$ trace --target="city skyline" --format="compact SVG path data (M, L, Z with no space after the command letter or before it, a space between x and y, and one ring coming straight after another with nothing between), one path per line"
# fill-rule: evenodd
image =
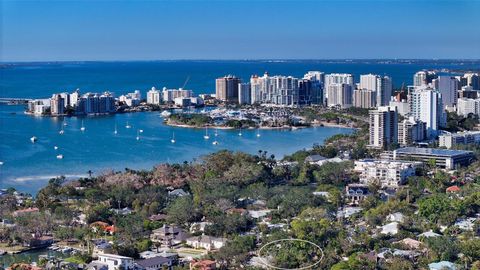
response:
M64 1L3 1L1 5L2 21L2 36L0 60L4 62L26 61L114 61L191 59L196 60L289 59L480 59L480 30L474 26L475 13L480 7L480 1L325 1L318 2L306 1L292 2L253 1L216 2L189 1L176 2L164 1ZM452 11L459 16L452 17ZM370 12L374 9L382 12Z

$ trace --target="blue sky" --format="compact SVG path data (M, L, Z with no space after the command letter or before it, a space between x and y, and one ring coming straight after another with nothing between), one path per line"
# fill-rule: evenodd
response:
M89 1L48 1L44 0L30 1L0 0L1 4L1 61L101 60L215 59L273 59L392 58L480 58L480 1L421 1L241 1Z

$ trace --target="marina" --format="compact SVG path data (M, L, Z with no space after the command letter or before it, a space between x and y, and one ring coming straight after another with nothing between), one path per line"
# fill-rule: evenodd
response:
M0 128L0 136L5 139L0 142L0 160L5 163L0 169L0 188L14 187L20 190L34 194L53 177L63 175L67 178L72 179L87 175L90 170L96 174L100 174L109 170L140 169L149 169L162 162L176 162L193 161L203 155L223 149L248 152L254 154L261 150L266 150L278 158L302 148L310 148L315 143L322 143L324 139L339 133L352 133L353 129L341 128L315 127L295 130L265 129L260 130L250 129L241 130L242 136L238 136L240 130L230 129L215 129L212 135L211 130L173 127L164 124L164 117L158 112L129 113L104 116L77 118L32 117L22 113L23 106L0 106L0 118L3 123ZM62 135L57 132L63 127L64 133ZM206 133L213 138L205 139ZM116 123L126 123L121 126Z

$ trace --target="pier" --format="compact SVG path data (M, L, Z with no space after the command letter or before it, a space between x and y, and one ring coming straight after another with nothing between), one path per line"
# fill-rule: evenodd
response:
M0 98L0 104L17 105L22 104L26 104L33 99L22 98Z

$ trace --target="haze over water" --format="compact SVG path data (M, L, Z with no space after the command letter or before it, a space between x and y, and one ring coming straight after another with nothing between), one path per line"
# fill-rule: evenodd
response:
M65 135L58 134L64 118L35 117L24 115L22 106L0 106L0 160L5 163L0 168L0 188L13 186L20 190L35 193L52 177L62 175L73 178L86 175L88 169L97 174L109 169L121 170L125 168L149 169L157 163L191 161L205 154L222 149L227 149L255 154L261 149L280 157L303 148L308 148L335 134L353 132L349 129L333 128L313 128L290 131L262 130L260 139L255 136L255 131L243 131L243 137L238 137L237 131L219 130L218 145L212 145L213 137L208 141L203 140L204 130L198 129L172 128L164 125L158 112L122 114L107 116L79 118L66 118ZM247 81L252 74L262 74L265 70L271 74L292 75L301 78L308 70L353 73L358 81L359 74L373 73L391 75L397 88L404 82L410 85L413 73L424 68L440 68L460 69L479 68L478 62L466 65L432 62L425 62L410 64L381 64L373 62L290 61L286 62L258 61L159 61L155 62L97 62L75 63L41 63L4 66L0 71L0 97L47 98L56 92L71 91L79 87L82 92L99 92L107 90L115 92L116 96L139 89L145 97L146 90L154 86L160 89L164 86L171 88L182 87L186 78L191 77L185 88L198 93L214 93L215 78L227 74L234 74ZM32 144L28 139L33 136L38 136L38 143ZM173 131L177 140L177 144L170 144ZM138 129L143 129L138 142L135 138ZM83 134L80 130L82 118L86 129ZM57 154L64 154L64 159L56 159ZM114 136L115 123L118 128L118 134ZM124 128L128 120L131 129ZM60 147L55 151L54 146Z

